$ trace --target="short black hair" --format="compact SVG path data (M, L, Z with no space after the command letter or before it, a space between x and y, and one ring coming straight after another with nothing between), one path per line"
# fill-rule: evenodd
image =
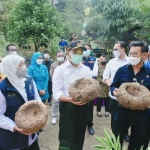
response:
M63 52L64 54L63 50L57 50L56 53L56 55L61 52Z
M6 46L6 51L9 51L9 47L12 46L16 46L14 44L10 44Z
M120 44L120 47L125 49L125 51L127 46L126 43L123 41L118 41L114 44Z
M44 50L43 54L44 53L46 53L50 54L49 50Z
M136 46L141 47L141 52L144 53L144 52L148 53L148 47L147 43L146 43L142 41L132 41L129 45L130 50L132 46L133 47L138 47Z

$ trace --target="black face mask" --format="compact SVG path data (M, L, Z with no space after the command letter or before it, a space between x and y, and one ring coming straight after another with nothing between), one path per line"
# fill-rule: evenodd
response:
M107 61L105 61L101 62L102 65L106 65L107 63Z

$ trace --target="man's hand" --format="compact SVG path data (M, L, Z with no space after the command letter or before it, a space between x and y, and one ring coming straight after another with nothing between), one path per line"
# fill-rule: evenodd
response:
M87 103L88 102L84 102L84 104L82 101L78 102L76 102L70 97L63 95L62 96L61 95L59 99L64 102L69 102L75 105L81 106Z
M45 90L40 90L39 94L42 95L46 94L45 93Z
M21 129L16 126L15 125L14 131L17 131L21 133L21 134L28 135L32 134L34 133L29 133L25 132Z
M113 95L116 96L117 96L118 89L116 87L113 92Z
M75 105L81 106L87 103L88 102L84 102L80 101L81 102L76 102L72 100L71 103Z

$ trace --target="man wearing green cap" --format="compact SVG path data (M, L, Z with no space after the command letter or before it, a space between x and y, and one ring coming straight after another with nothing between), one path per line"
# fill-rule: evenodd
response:
M59 146L59 150L82 150L84 141L86 126L87 116L87 112L88 106L87 108L87 103L79 102L74 102L74 100L69 96L68 89L71 83L80 78L88 77L92 77L92 74L89 68L82 64L83 55L83 51L85 51L86 50L84 46L82 48L82 43L79 41L74 41L76 42L71 42L71 43L68 48L68 53L67 62L66 62L60 66L58 66L54 72L53 79L53 95L55 99L59 99L60 101L60 116L59 129L60 127L59 134L59 142L60 142Z

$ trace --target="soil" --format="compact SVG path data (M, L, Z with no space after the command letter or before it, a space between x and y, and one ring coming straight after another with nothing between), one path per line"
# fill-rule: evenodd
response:
M52 120L51 113L51 106L47 106L49 107L49 117L46 125L43 130L43 132L40 132L39 137L38 135L39 140L40 150L58 150L59 140L58 142L59 125L59 119L56 124L57 125L52 125L51 120ZM102 107L103 117L98 117L96 111L96 106L94 106L93 121L94 124L93 127L95 131L95 136L102 137L104 136L104 126L106 129L110 129L110 115L109 117L105 117L104 114L104 107ZM83 150L94 150L94 148L92 148L93 145L97 145L98 143L93 135L90 135L88 132L88 130L86 130L85 137L84 146Z

